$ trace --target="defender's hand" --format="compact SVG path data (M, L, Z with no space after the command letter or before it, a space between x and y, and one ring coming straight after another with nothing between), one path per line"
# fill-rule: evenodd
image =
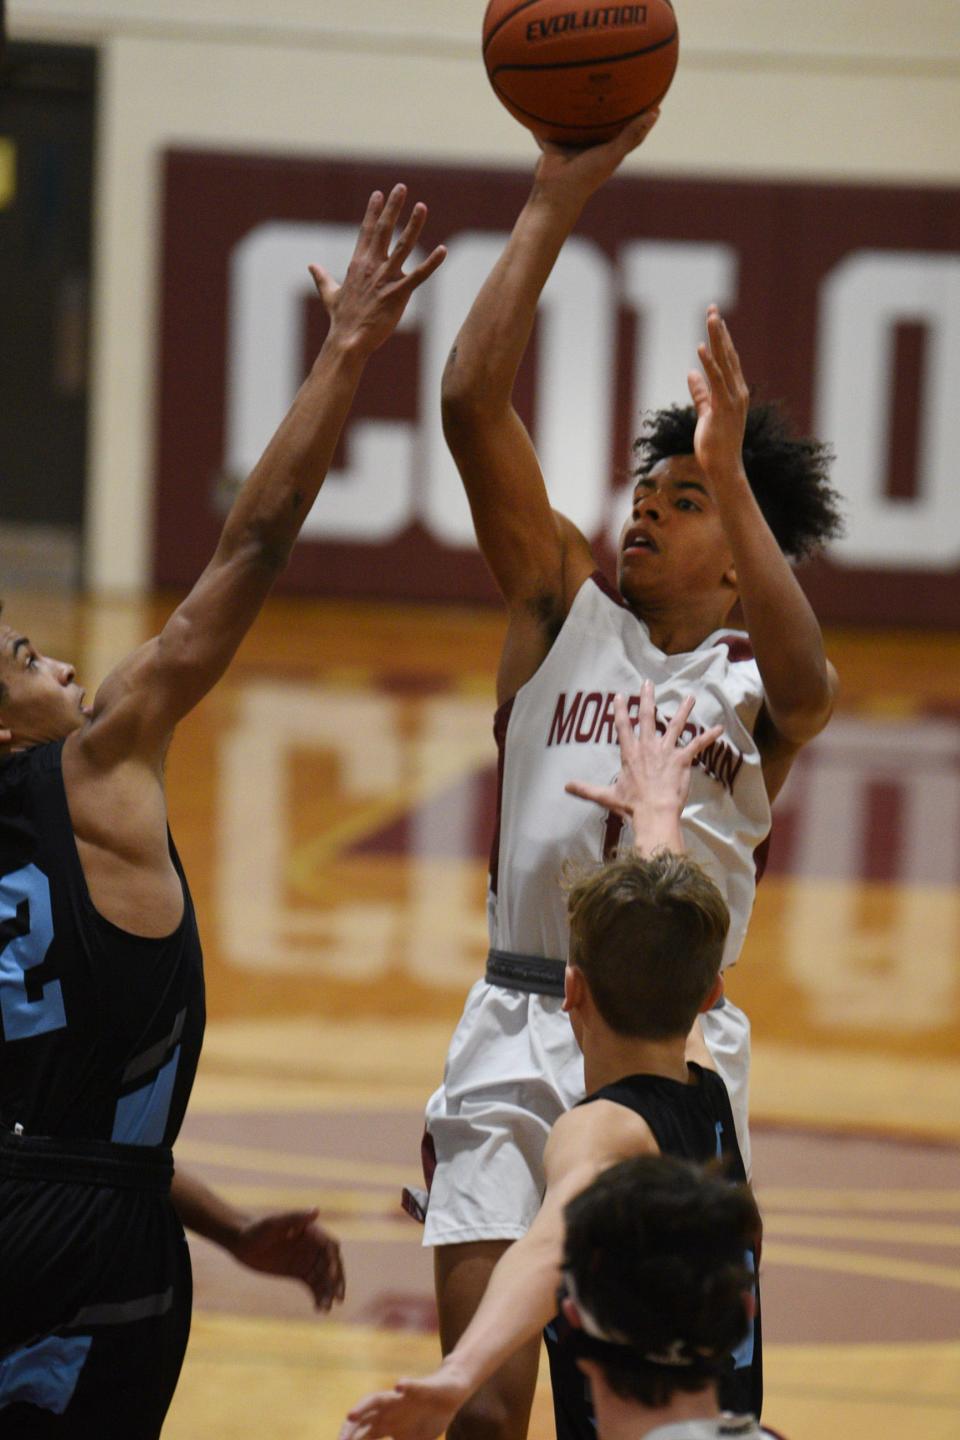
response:
M641 689L638 730L631 725L624 696L616 695L614 702L614 714L621 757L621 769L611 786L597 786L578 781L568 782L565 788L568 793L594 802L634 823L636 829L638 816L659 812L668 818L680 815L689 793L691 769L696 758L722 734L722 727L716 726L680 745L679 741L694 704L693 696L685 698L661 736L657 730L653 683L644 680Z
M378 190L371 195L346 277L339 286L321 266L311 265L309 271L331 320L330 334L347 346L367 356L386 341L396 327L412 294L439 267L446 255L445 247L437 246L427 259L407 275L402 270L420 236L427 217L427 206L417 202L394 245L393 236L407 196L406 186L397 184L386 199Z
M697 461L708 478L739 471L742 466L742 447L750 396L737 353L726 325L717 306L711 305L707 313L707 343L697 347L704 374L692 370L688 375L688 386L698 416L693 445Z
M329 1311L334 1303L342 1301L345 1293L345 1279L339 1243L317 1223L318 1210L274 1214L248 1223L231 1247L234 1257L247 1267L264 1273L298 1279L310 1290L317 1310Z

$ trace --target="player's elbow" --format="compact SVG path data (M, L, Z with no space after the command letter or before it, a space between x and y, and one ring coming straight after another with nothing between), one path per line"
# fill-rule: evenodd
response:
M771 709L771 717L779 734L792 745L801 747L816 737L826 726L832 714L835 703L835 691L827 684L820 693L806 695L791 705L781 705Z
M482 399L477 390L461 379L449 381L445 378L441 393L441 413L444 436L451 448L471 437L484 422L484 407Z
M226 524L213 563L229 564L234 567L277 574L284 570L289 560L295 537L289 525L284 525L279 518L267 516L252 516L241 525Z
M487 365L479 360L466 361L453 352L445 369L441 387L441 412L445 437L451 446L461 439L468 439L479 429L489 424L491 417L509 403L509 389L504 392Z

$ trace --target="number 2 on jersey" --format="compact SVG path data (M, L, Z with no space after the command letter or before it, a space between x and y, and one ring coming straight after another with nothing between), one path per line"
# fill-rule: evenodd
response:
M41 985L35 980L28 985L29 972L42 965L54 936L49 883L46 875L33 863L0 878L0 1012L4 1038L8 1041L28 1038L66 1027L66 1020L60 980L53 980Z

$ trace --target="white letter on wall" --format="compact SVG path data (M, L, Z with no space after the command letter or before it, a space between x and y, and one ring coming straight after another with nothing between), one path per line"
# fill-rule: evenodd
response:
M612 387L613 297L609 263L597 245L574 237L562 252L540 301L535 440L552 503L589 535L597 534L603 520L608 477ZM443 441L439 411L440 383L449 348L474 298L504 248L507 236L496 233L467 233L450 240L448 258L432 283L424 350L423 393L438 400L425 404L426 490L423 500L423 516L432 534L444 544L463 546L473 544L473 527L459 478Z
M844 260L830 275L822 291L817 386L816 429L838 451L837 479L848 509L848 535L836 543L834 553L846 564L948 570L960 563L960 513L956 501L955 418L960 385L960 256L861 251ZM900 322L919 322L928 328L927 390L922 402L918 466L918 492L915 499L891 498L883 493L887 469L886 446L890 432L889 407L897 401L893 392L894 328Z
M226 465L229 475L243 477L252 469L289 406L303 378L303 302L316 292L306 266L315 259L337 278L345 274L356 240L356 228L338 225L271 222L252 229L235 248L230 258L228 373L226 416ZM365 542L386 541L401 532L412 519L414 427L403 422L358 421L349 432L350 469L331 472L303 528L304 536ZM416 320L415 296L400 323L405 329Z

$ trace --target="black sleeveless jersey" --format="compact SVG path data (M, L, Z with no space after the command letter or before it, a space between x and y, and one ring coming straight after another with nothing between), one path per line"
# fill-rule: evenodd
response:
M191 897L171 838L170 853L183 887L184 913L174 933L159 939L139 937L117 928L96 911L89 895L77 851L61 770L62 741L17 753L0 765L0 1126L9 1131L20 1125L25 1135L170 1147L179 1131L199 1060L205 1016L201 949Z
M646 1121L662 1153L702 1163L722 1157L731 1182L744 1182L746 1177L727 1091L718 1074L691 1062L687 1063L694 1083L687 1084L657 1075L634 1075L605 1086L579 1102L585 1106L601 1099L628 1107ZM545 1331L550 1362L558 1440L597 1440L587 1382L563 1340L568 1325L559 1315ZM762 1364L760 1331L759 1292L757 1288L755 1317L747 1336L735 1354L728 1374L720 1378L720 1398L723 1409L760 1416L762 1401ZM756 1274L756 1255L750 1251L746 1260Z
M662 1153L702 1163L722 1156L731 1181L745 1182L747 1177L737 1142L731 1107L726 1089L719 1075L691 1062L687 1065L696 1083L685 1084L662 1076L636 1074L601 1088L579 1103L586 1105L599 1100L611 1101L631 1109L646 1121Z

